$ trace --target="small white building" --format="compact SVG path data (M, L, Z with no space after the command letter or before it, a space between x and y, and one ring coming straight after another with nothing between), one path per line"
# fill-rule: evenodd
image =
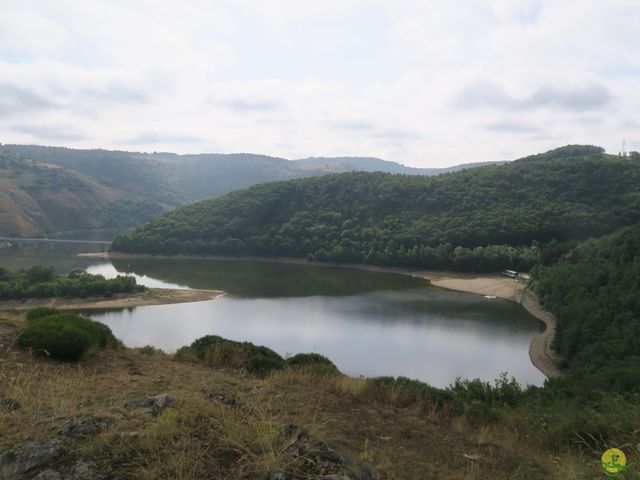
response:
M503 275L510 278L517 278L518 275L516 271L510 270L504 270L503 272L502 270L502 275Z

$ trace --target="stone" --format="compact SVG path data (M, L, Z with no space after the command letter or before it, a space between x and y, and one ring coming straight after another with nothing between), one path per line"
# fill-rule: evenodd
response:
M91 460L86 459L84 460L78 460L73 467L67 480L95 480L100 477L94 473L93 468L95 466L95 462Z
M325 443L313 437L298 426L291 424L283 426L281 431L283 438L288 441L288 446L284 449L294 460L297 469L313 475L323 475L319 478L326 480L381 480L381 476L372 463L366 460L357 462L347 456L341 454L332 449Z
M58 434L73 437L98 434L112 424L112 419L105 417L90 416L82 419L74 418L68 421L55 432Z
M208 391L204 390L203 393L207 399L216 401L217 402L230 407L234 407L239 406L239 404L234 397L228 394L223 390Z
M359 480L379 480L380 476L375 467L372 463L366 460L362 460L357 469L358 476L356 478Z
M62 476L58 471L50 469L48 469L40 473L31 480L63 480Z
M132 431L128 432L121 432L120 435L121 438L137 438L142 436L142 433L137 431Z
M166 393L158 395L128 402L123 406L126 408L148 408L151 415L156 416L164 409L168 407L172 407L175 405L176 401L175 397Z
M46 467L60 458L65 451L57 439L47 439L49 440L34 441L28 442L13 450L7 451L0 455L0 478L7 480L23 478L26 473Z

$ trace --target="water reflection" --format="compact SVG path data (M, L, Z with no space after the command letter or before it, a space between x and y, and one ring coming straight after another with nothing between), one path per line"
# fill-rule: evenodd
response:
M231 294L213 301L146 307L104 312L91 312L91 316L109 325L117 336L130 346L152 345L171 351L205 334L215 334L235 340L267 345L283 355L305 352L317 352L329 357L346 373L365 376L402 375L423 380L438 386L446 386L459 377L492 380L505 370L523 383L541 384L545 377L529 362L528 351L530 339L540 331L541 324L518 305L498 299L488 300L480 296L431 288L422 280L406 276L342 269L268 263L172 259L135 259L110 262L77 257L78 250L88 250L85 246L54 245L38 248L4 249L0 254L1 265L16 269L38 264L53 265L62 273L78 267L110 277L123 273L133 273L141 284L154 287L222 289Z

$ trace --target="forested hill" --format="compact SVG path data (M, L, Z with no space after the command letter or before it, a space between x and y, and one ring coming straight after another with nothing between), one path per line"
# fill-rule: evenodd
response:
M591 388L598 386L609 391L637 391L640 387L640 277L640 224L620 230L611 235L582 243L568 253L555 265L536 268L533 289L546 307L557 315L558 321L555 339L556 349L568 360L571 370L590 379ZM591 378L596 374L600 378Z
M522 262L527 265L535 263L536 249L516 249L503 246L530 246L533 242L566 241L604 234L623 226L640 222L640 161L605 155L597 147L565 147L545 157L427 177L373 173L350 173L259 185L218 198L183 207L149 221L128 235L116 238L113 250L129 252L285 256L324 260L403 265L434 268L447 267L463 270L491 270ZM573 148L575 156L565 156L568 148ZM480 248L490 245L504 245L500 247Z

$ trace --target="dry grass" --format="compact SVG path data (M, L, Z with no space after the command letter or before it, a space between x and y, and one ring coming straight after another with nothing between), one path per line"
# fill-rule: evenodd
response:
M93 458L102 471L120 479L200 479L204 478L263 479L271 472L296 469L296 461L286 450L300 430L326 442L332 448L354 459L370 458L389 479L461 479L552 478L573 479L597 477L599 472L588 457L569 447L563 452L549 451L513 428L508 421L488 426L475 427L464 418L443 411L434 403L407 404L395 390L380 394L372 391L365 379L316 374L289 369L275 372L263 380L236 370L209 367L199 363L179 361L161 351L145 348L98 352L75 365L31 357L28 353L5 349L0 352L0 393L19 402L22 408L12 412L0 410L0 451L29 439L51 437L60 426L71 417L94 415L109 417L114 421L109 429L88 439L64 439L76 456ZM125 402L165 392L177 397L177 407L166 409L156 418L142 409L132 410L123 408ZM2 315L0 335L11 330L15 334L23 321L19 315ZM216 401L208 393L222 391L237 401L235 407ZM285 425L296 425L298 430L282 435ZM130 436L127 432L139 432L140 436Z

